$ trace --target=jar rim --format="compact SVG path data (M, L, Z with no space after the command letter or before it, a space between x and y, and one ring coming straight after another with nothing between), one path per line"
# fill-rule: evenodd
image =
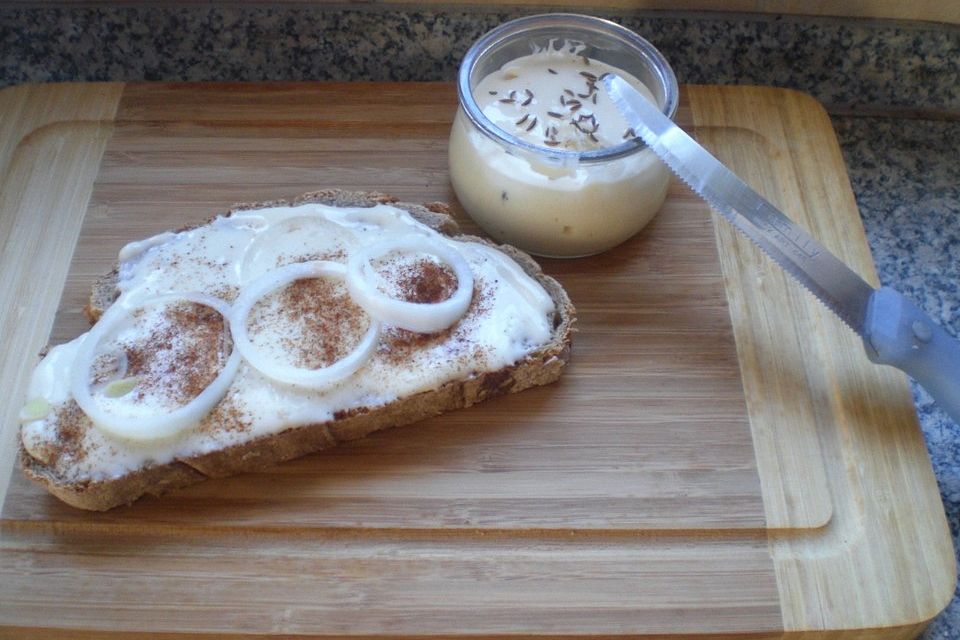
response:
M607 161L630 155L648 147L640 138L635 138L611 147L585 151L575 151L552 149L531 143L511 134L494 124L482 111L474 96L470 83L472 72L477 63L490 48L517 33L522 33L532 28L580 27L604 32L617 38L632 48L648 66L661 83L664 94L664 104L661 111L672 120L678 108L679 89L676 77L667 60L656 47L633 31L609 20L592 16L570 13L550 13L522 17L501 24L480 37L466 53L459 69L457 86L460 103L471 122L488 137L514 148L519 148L542 157L561 162L577 161L590 163Z

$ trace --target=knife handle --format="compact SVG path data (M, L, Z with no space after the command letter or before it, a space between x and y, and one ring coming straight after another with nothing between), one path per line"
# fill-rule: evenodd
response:
M873 293L868 304L864 332L864 345L869 359L875 363L891 365L904 371L921 384L956 423L960 425L960 342L951 336L925 313L894 289L883 287Z

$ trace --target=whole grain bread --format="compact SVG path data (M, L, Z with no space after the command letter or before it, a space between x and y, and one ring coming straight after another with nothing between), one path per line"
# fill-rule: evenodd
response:
M506 245L495 245L479 238L462 235L447 206L441 203L422 205L403 203L381 193L329 189L306 194L291 201L280 200L236 205L230 212L268 207L315 203L337 206L373 206L380 203L390 204L408 212L419 221L448 236L490 244L509 256L528 274L541 284L556 305L552 341L509 366L495 371L481 372L411 396L400 398L386 405L336 413L333 420L291 428L209 453L179 459L169 463L152 465L110 480L74 482L58 476L55 471L20 447L20 463L26 476L42 485L54 495L72 506L90 510L105 510L131 502L145 495L156 495L205 480L259 469L362 437L379 430L408 424L449 411L467 407L492 397L554 382L559 378L569 359L575 311L566 293L558 282L545 274L528 254ZM117 299L117 268L96 281L86 311L92 323Z

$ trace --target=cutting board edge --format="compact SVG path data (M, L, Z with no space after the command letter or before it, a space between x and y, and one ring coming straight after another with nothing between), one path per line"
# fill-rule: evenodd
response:
M906 378L901 372L869 363L856 336L799 285L787 286L789 308L803 316L799 322L772 328L773 340L785 341L812 328L817 357L805 358L808 382L823 370L825 381L812 384L830 406L815 408L813 415L817 429L807 443L822 456L844 449L833 465L818 465L835 473L816 491L826 491L826 499L844 509L830 508L831 516L822 528L791 537L773 528L768 535L776 569L787 633L849 627L882 629L896 638L926 625L953 600L957 577L954 548ZM827 110L812 95L790 88L693 85L686 87L696 127L740 127L753 131L777 148L824 152L828 163L846 168ZM810 180L814 195L793 191L800 186L779 184L803 205L785 211L874 285L878 279L848 175L812 177L814 166L792 166L799 181ZM714 217L727 282L727 294L738 343L751 333L737 330L749 315L751 302L738 294L754 285L732 271L731 264L745 265L756 274L769 269L772 263L737 233L723 234L721 221ZM778 467L759 465L765 506L787 494L797 499L805 490L806 477L794 475L795 486L786 488ZM828 585L841 582L863 585L862 597L845 609L848 625L834 619L837 602ZM918 546L926 556L910 577L889 566L893 555L911 556ZM760 129L748 106L762 106L779 111L779 127ZM843 391L848 378L856 378L856 391L879 390L881 408L869 405L870 393L850 399ZM776 417L748 407L753 432L776 429L778 424L756 424ZM869 459L872 454L889 466L871 465L857 473L857 459ZM789 137L790 128L802 123L817 136ZM904 480L889 490L879 471L887 471ZM884 523L881 549L868 525ZM913 522L915 539L896 531L902 522ZM768 517L784 520L787 510L767 507ZM847 215L816 216L816 204L824 211L845 211ZM781 449L767 460L789 458L792 453ZM887 579L883 590L868 582L870 578ZM840 355L826 345L843 345ZM777 193L763 193L777 205ZM876 495L883 495L883 509L876 504ZM746 397L763 397L745 388ZM916 495L923 496L925 504L917 506ZM838 197L824 203L828 193ZM818 540L826 547L813 549ZM742 370L748 360L740 359Z
M125 83L55 83L20 85L3 89L0 93L0 111L14 113L16 117L4 118L0 123L0 187L0 208L12 207L18 215L0 223L7 244L0 258L0 272L9 274L0 285L0 299L15 299L15 291L27 291L36 286L35 274L42 274L45 286L59 293L53 305L42 296L26 296L28 303L17 310L6 304L0 310L0 328L5 328L4 343L18 345L17 352L23 357L13 358L9 351L0 365L0 378L12 382L6 391L13 397L22 397L26 393L27 377L25 362L31 363L47 342L56 308L67 274L65 269L48 270L42 256L54 251L73 250L91 193L96 171L88 172L56 211L71 223L64 226L62 235L43 234L44 226L19 223L19 219L35 210L28 203L11 201L26 194L9 188L10 174L15 168L17 154L32 137L41 136L48 128L73 122L111 123L115 117ZM18 423L15 416L15 404L7 404L7 410L0 414L0 513L16 466ZM63 152L76 159L88 152L99 158L106 144L106 136L95 137L88 149L79 139ZM22 317L45 318L39 323L21 322Z
M67 89L76 90L77 85L35 85L37 86L16 87L5 89L0 95L0 106L2 103L3 99L7 98L7 93L16 94L21 92L26 93L41 91L52 97L56 95L58 91ZM96 108L91 108L90 112L84 116L75 116L80 119L88 119L96 121L111 121L113 116L109 114L109 99L103 99L103 103ZM108 89L107 94L111 88L117 92L118 101L119 103L119 92L123 92L124 83L101 83L96 86ZM32 132L50 122L34 126L22 136L18 138L16 136L10 137L4 136L4 139L16 139L15 148L19 145L22 140ZM0 167L2 171L3 180L6 181L9 160L9 156L0 155ZM805 626L805 623L798 617L796 621L797 625L792 628L801 633L806 630L819 628L815 626ZM885 632L896 629L913 629L916 624L925 624L923 623L911 623L905 627L896 626L884 627ZM956 579L955 568L955 564L952 563L952 544L948 540L948 544L951 560L951 565L954 569L952 581L954 584ZM794 554L796 550L792 548L788 550L782 551L781 560L785 559L787 555ZM4 466L7 462L3 459L0 459L0 480L3 476ZM71 113L63 116L60 121L69 121L75 118ZM772 554L777 555L777 544L774 542L771 543ZM92 95L88 97L95 102L100 99L105 97ZM5 485L0 485L0 498L5 494ZM787 91L789 90L762 88L768 91ZM689 87L688 90L693 90L695 94L699 89L695 87ZM901 637L901 635L888 636L891 637ZM4 320L1 314L0 316L0 321ZM9 424L9 421L5 421L4 424ZM700 86L700 88L713 88ZM0 322L0 326L3 326L3 322ZM897 635L903 631L897 631ZM948 597L947 602L950 602ZM928 618L923 619L928 621ZM930 617L936 614L934 613Z

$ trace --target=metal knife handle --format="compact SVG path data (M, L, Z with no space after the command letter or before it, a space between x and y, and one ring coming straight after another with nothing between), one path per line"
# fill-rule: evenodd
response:
M877 290L870 298L864 330L864 344L868 357L875 363L892 365L906 372L921 384L956 423L960 425L960 343L911 302L895 290L885 287Z

